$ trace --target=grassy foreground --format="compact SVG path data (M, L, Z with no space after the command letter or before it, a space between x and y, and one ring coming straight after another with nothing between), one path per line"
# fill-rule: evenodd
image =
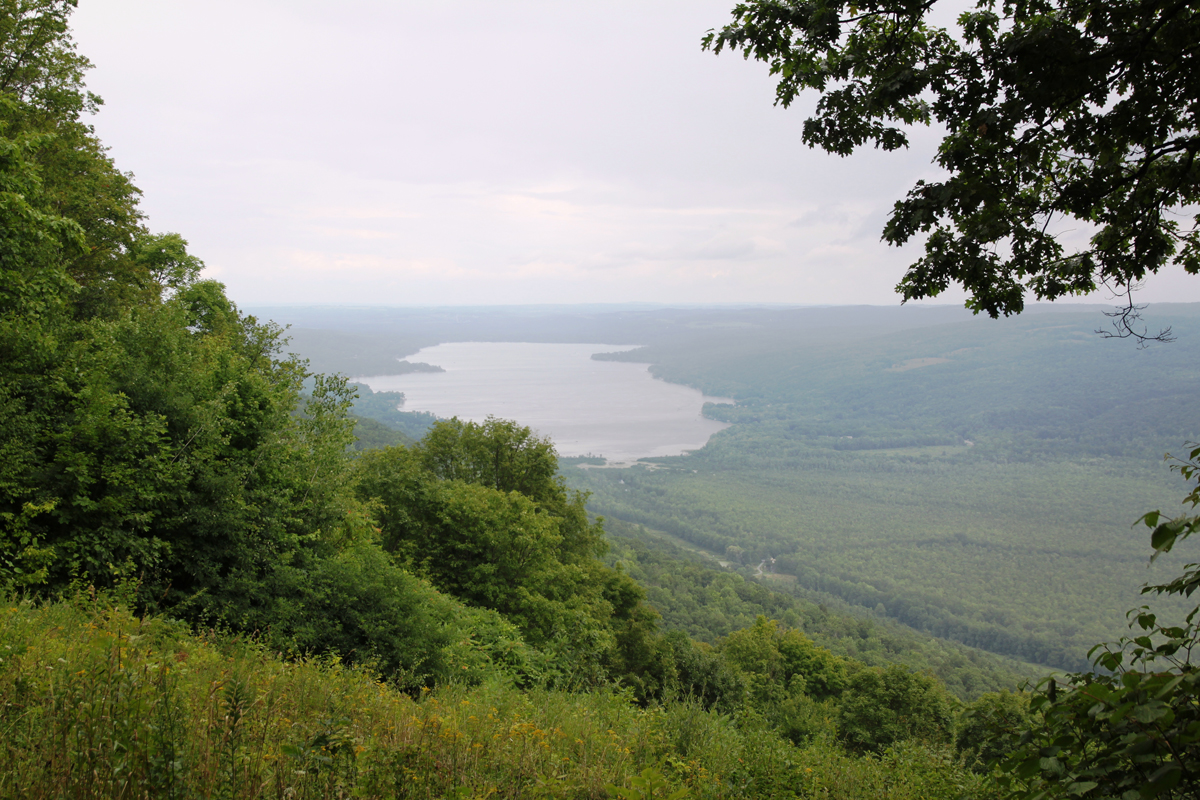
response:
M689 797L919 798L981 796L980 780L954 763L951 752L905 743L879 756L852 756L828 740L795 747L749 719L736 719L704 711L688 701L640 709L622 692L609 689L586 693L518 689L502 685L448 686L424 691L415 699L390 687L368 671L329 661L288 660L251 642L215 635L197 636L169 619L135 616L116 602L80 599L44 605L8 601L0 607L0 797L43 798L508 798L645 797L650 782Z

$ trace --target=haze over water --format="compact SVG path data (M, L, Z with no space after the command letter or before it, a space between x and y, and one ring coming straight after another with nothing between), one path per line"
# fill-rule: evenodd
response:
M374 391L404 391L406 398L403 411L429 411L438 416L482 421L489 415L516 420L553 439L560 456L601 455L611 461L630 461L645 457L676 455L703 447L711 436L728 425L701 417L704 402L734 402L727 398L706 397L696 389L653 379L646 364L591 360L593 353L631 350L632 346L593 344L500 343L467 342L442 344L421 350L405 360L440 365L446 372L356 378Z

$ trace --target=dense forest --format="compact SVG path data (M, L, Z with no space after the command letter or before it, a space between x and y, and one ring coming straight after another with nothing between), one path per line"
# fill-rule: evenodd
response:
M737 423L683 469L678 459L627 470L630 503L605 482L618 472L561 465L552 442L516 422L417 419L397 413L398 397L372 395L292 354L282 328L241 311L177 234L152 232L132 177L116 166L86 120L101 104L82 82L89 65L70 40L70 0L31 0L0 5L0 640L0 796L37 798L480 797L931 798L1027 796L1048 784L1076 797L1108 784L1127 791L1149 769L1150 794L1188 788L1180 749L1199 739L1191 671L1177 662L1196 640L1192 626L1165 627L1144 611L1128 651L1103 650L1095 673L1060 677L1030 693L1008 691L1032 665L919 635L888 618L957 638L1047 665L1073 656L1037 649L1048 633L1068 636L1022 606L981 608L942 575L943 597L917 578L946 554L897 561L897 580L864 588L860 567L781 535L769 492L755 501L754 486L792 485L817 461L831 474L965 476L944 492L973 497L990 474L1051 483L1040 496L1089 485L1083 504L1109 489L1070 479L1068 465L1105 455L1120 459L1114 477L1127 482L1166 426L1185 424L1170 411L1195 374L1182 369L1140 410L1136 438L1106 446L1088 425L1057 427L1053 393L1029 397L1048 414L1030 422L1015 399L999 396L974 417L954 417L952 385L978 392L994 364L944 382L945 406L913 388L882 427L831 383L797 394L789 351L734 358L754 379L715 359L687 362L695 339L676 338L677 356L654 357L667 377L707 386L717 374L740 404L720 411ZM962 333L956 350L925 340L856 377L902 383L960 365ZM1193 530L1196 519L1148 516L1154 551L1165 554ZM924 534L942 549L985 550L982 533L956 525L957 539L932 522ZM771 552L793 580L758 581L752 561ZM1177 496L1200 477L1194 450L1166 489ZM879 479L877 507L863 503L863 520L899 500L898 484ZM817 534L836 511L799 507L789 512ZM764 474L714 480L750 452ZM1016 645L996 646L996 633L1015 626L1005 613L1030 621ZM1035 431L1067 431L1075 447L1060 457ZM413 339L365 352L371 365L404 355ZM1026 571L1021 531L996 549ZM1200 581L1190 567L1161 593L1189 595ZM595 480L594 509L612 508L611 537L577 482ZM722 550L733 570L714 569L694 547ZM1090 421L1104 425L1120 411L1099 396ZM828 596L829 604L770 589L791 585ZM907 318L884 320L872 332L912 330ZM1065 557L1086 559L1078 540L1057 545ZM1085 772L1093 752L1120 763ZM816 355L861 368L845 350ZM878 598L870 617L850 613Z
M1176 507L1183 485L1161 459L1199 437L1192 412L1200 377L1190 351L1200 317L1195 306L1152 306L1146 313L1176 332L1178 342L1138 350L1132 343L1105 341L1093 333L1104 318L1094 311L1029 312L1015 320L955 322L846 341L788 341L770 329L715 342L671 343L601 357L651 361L653 374L737 399L737 406L707 406L706 414L735 424L688 458L654 459L650 467L578 471L571 484L592 492L595 512L667 532L723 556L732 546L748 564L775 557L773 580L815 600L830 595L939 636L1054 668L1081 669L1094 642L1119 635L1140 586L1151 578L1141 540L1129 528L1147 509Z

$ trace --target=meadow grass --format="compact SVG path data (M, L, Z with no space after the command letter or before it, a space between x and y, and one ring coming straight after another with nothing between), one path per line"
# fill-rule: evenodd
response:
M55 603L6 602L0 609L0 797L9 798L512 798L603 798L649 769L691 797L953 797L980 784L942 752L914 745L895 749L881 758L849 756L830 741L797 748L767 729L708 712L689 702L640 709L625 692L607 689L584 693L517 689L503 684L448 685L410 697L382 681L368 669L347 667L335 659L291 659L240 638L192 633L179 624L160 617L138 617L117 603L85 598Z

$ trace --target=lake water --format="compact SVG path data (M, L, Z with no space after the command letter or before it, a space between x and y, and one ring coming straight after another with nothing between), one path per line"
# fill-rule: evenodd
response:
M734 402L727 398L707 397L695 389L654 379L645 364L591 360L592 353L623 351L633 347L596 344L493 343L444 343L405 357L408 361L440 365L446 372L355 378L375 391L402 391L406 397L403 411L428 411L438 416L483 421L488 415L515 420L553 439L560 456L601 455L611 461L625 462L644 457L676 455L702 447L711 436L728 425L701 417L704 402Z

